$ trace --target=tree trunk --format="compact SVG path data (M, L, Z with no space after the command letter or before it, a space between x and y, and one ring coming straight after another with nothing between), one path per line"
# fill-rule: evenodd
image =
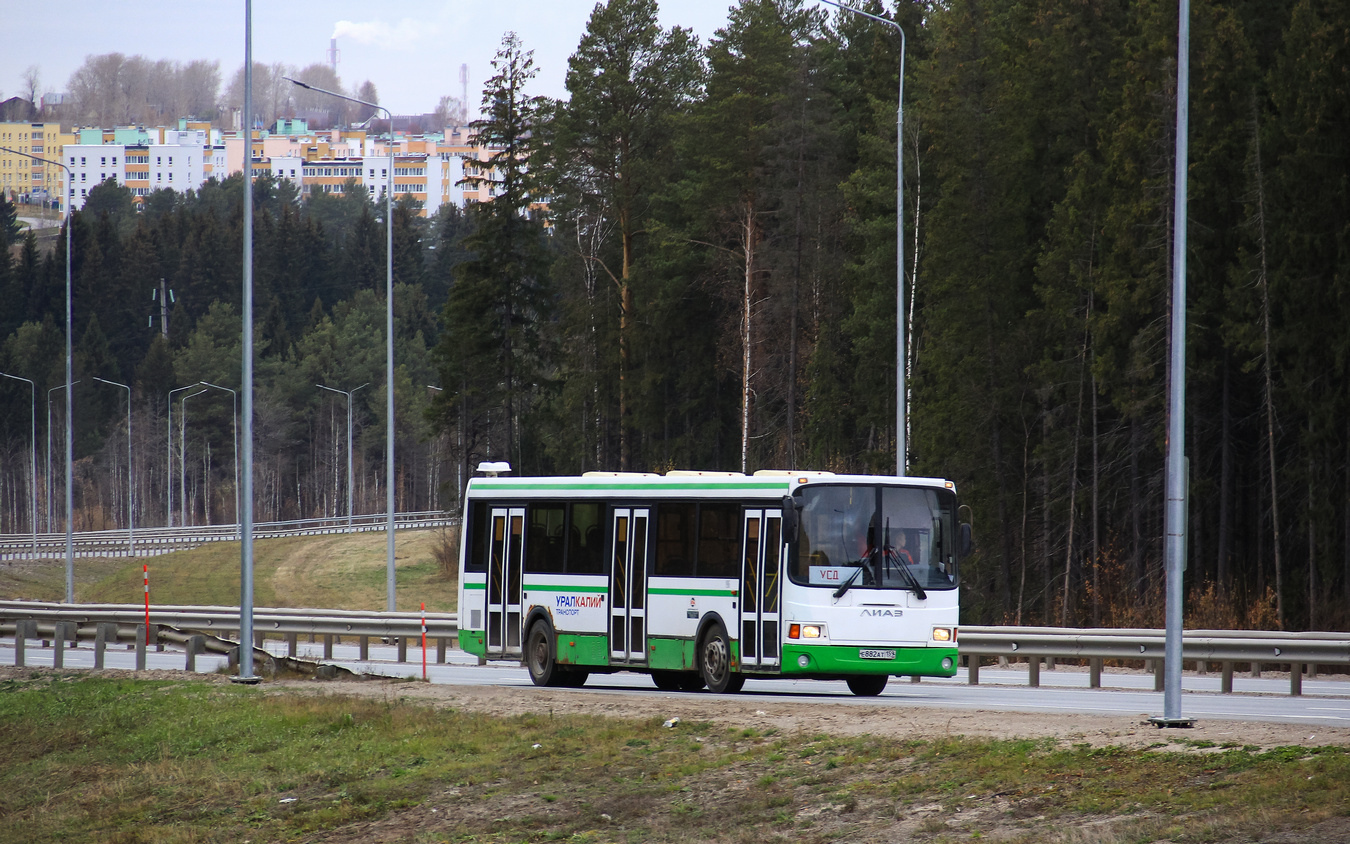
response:
M741 431L741 450L740 469L743 473L747 471L750 421L752 344L753 340L752 323L753 293L757 240L758 235L753 202L747 202L743 211L744 216L742 221L744 272L742 340L743 352Z
M1221 605L1229 606L1231 571L1230 560L1231 530L1230 515L1233 480L1233 468L1230 393L1231 379L1229 354L1225 351L1221 374L1222 385L1220 417L1221 425L1220 460L1220 478L1217 551L1216 560L1216 593Z

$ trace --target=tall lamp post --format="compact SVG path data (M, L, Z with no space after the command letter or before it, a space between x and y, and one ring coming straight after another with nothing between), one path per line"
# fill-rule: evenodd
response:
M253 114L252 0L245 0L245 35L243 197L242 209L243 237L242 251L241 388L243 395L242 414L244 423L242 481L243 514L240 523L240 616L238 673L233 679L237 683L256 684L262 679L253 673L253 605L254 589L253 522L254 508L253 485L253 395L253 186L252 165L253 151L252 136Z
M30 385L31 399L30 422L30 488L29 492L31 507L31 528L32 532L33 560L37 561L37 501L36 478L36 429L35 424L36 402L36 388L33 380L1 372L0 376L11 379L26 382Z
M166 449L166 500L167 506L166 527L173 527L173 517L172 442L172 400L175 393L194 388L200 384L193 384L171 389L168 393L167 430ZM180 495L184 494L180 486Z
M234 447L234 474L235 478L234 489L234 515L237 531L241 523L240 512L239 480L240 482L239 461L238 405L237 391L230 388L199 380L199 385L230 392L232 396L232 416Z
M393 229L392 198L394 183L394 145L392 113L380 105L323 89L289 77L284 77L296 86L384 112L389 119L388 174L386 189L387 246L386 251L387 275L386 344L386 452L387 522L387 612L395 611L395 532L394 410L393 289Z
M51 409L52 393L58 390L66 389L67 385L62 384L48 390L46 433L46 444L47 510L47 533L52 533L52 511L54 507L52 499L51 438ZM81 382L75 381L71 386Z
M895 28L901 39L897 109L897 216L896 227L897 241L896 272L896 325L897 329L896 358L897 388L896 405L897 444L896 475L903 477L907 472L907 456L905 347L903 241L903 100L906 41L904 30L897 22L844 4L835 0L822 0L827 4Z
M208 391L203 389L196 392L187 394L180 398L180 477L179 481L180 503L180 522L182 526L188 526L188 514L186 500L186 476L185 472L186 454L186 402L189 398L196 397ZM200 384L195 384L191 387L196 387Z
M127 390L127 443L128 465L128 497L127 501L128 513L128 558L134 558L134 490L132 452L132 414L131 389L129 385L123 384L94 376L93 380Z
M1157 727L1192 727L1195 720L1182 716L1183 582L1187 543L1188 481L1189 469L1184 450L1186 375L1186 289L1188 132L1189 120L1189 0L1179 0L1176 125L1174 164L1174 184L1170 376L1166 470L1165 545L1166 594L1165 608L1164 714L1150 719Z
M340 390L316 383L317 388L345 395L347 399L347 522L349 532L352 526L353 508L353 460L352 456L353 448L353 411L352 402L354 393L369 385L365 383L349 391Z
M72 372L72 283L70 215L70 196L62 196L63 222L66 232L66 301L65 385L67 389L66 397L65 476L65 505L66 511L65 534L66 582L66 603L74 603L73 550L73 435ZM0 150L46 164L61 167L67 174L65 194L73 191L73 173L65 164L0 146Z

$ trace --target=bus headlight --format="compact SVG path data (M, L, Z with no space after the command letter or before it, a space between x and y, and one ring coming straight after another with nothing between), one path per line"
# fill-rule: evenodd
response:
M936 627L932 629L932 638L934 641L945 642L953 641L953 633L952 628Z
M807 624L793 623L789 626L788 639L819 639L825 637L825 632L824 625L818 624Z

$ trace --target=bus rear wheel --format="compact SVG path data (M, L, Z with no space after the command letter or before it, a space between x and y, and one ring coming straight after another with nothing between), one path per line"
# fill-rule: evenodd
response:
M848 678L846 682L852 693L858 696L877 696L883 691L887 684L889 679L888 675L864 675Z
M531 680L535 685L544 687L563 685L563 673L557 666L553 652L553 634L551 625L544 621L539 621L531 626L526 640L525 659Z
M737 692L743 687L744 677L732 671L730 642L725 629L721 623L716 623L706 633L699 650L699 672L708 689L716 694Z

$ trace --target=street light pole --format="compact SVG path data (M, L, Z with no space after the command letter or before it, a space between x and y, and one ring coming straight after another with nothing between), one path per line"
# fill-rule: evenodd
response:
M47 415L47 511L48 533L52 533L52 513L54 506L52 495L52 488L53 484L51 462L51 407L52 393L80 383L80 381L75 381L68 385L62 384L48 390ZM67 483L70 477L70 472L66 471Z
M901 41L897 106L897 209L896 232L897 243L896 270L896 324L897 332L896 355L897 391L896 398L896 420L897 434L896 475L903 477L907 472L907 411L904 301L903 178L903 100L906 41L904 30L897 22L844 4L835 0L822 0L830 5L892 27L899 33Z
M387 527L387 612L395 611L395 532L394 396L393 301L393 232L392 197L394 185L394 138L392 113L383 106L323 89L289 77L283 77L299 87L382 111L389 118L388 175L386 186L387 247L386 252L387 273L386 342L386 447Z
M1149 719L1158 727L1192 727L1195 721L1182 715L1182 682L1184 575L1188 531L1187 520L1189 468L1184 449L1186 379L1186 314L1187 186L1189 118L1189 40L1190 0L1180 0L1179 7L1174 184L1170 374L1166 471L1165 541L1165 613L1164 714Z
M173 527L173 521L172 446L172 398L174 393L194 388L198 384L193 384L182 387L171 389L168 393L168 409L166 418L167 424L166 453L166 500L167 506L166 527Z
M238 401L237 392L230 388L199 380L200 385L216 389L227 391L231 393L233 406L232 417L234 444L234 473L235 477L234 492L235 503L234 510L234 515L237 531L241 523L239 504L240 500L239 489L240 474L239 469L239 444L238 421Z
M352 526L353 506L353 460L352 456L353 444L353 413L352 402L354 393L369 385L367 383L348 391L340 390L319 384L315 385L321 389L345 395L347 399L347 522L349 532Z
M93 380L127 390L127 422L128 486L128 558L134 558L134 490L132 452L132 413L131 390L130 386L94 376Z
M180 480L179 488L180 494L180 521L183 527L188 525L188 514L186 500L185 470L186 446L185 434L186 430L186 401L190 398L198 396L206 392L206 390L199 390L198 392L187 394L180 399ZM195 384L191 387L200 386Z
M66 603L74 603L73 552L73 445L72 362L72 283L70 215L70 196L62 196L66 237L66 341L65 348L66 424L65 450L66 454L65 487L66 523L65 530L66 578ZM67 194L72 191L73 173L65 164L0 146L0 150L47 164L61 167L67 173Z
M36 429L35 424L36 402L36 388L33 380L1 372L0 376L20 381L25 381L30 385L31 399L30 422L30 488L29 493L31 508L31 522L33 555L32 559L36 562L37 558L37 501L36 478Z

